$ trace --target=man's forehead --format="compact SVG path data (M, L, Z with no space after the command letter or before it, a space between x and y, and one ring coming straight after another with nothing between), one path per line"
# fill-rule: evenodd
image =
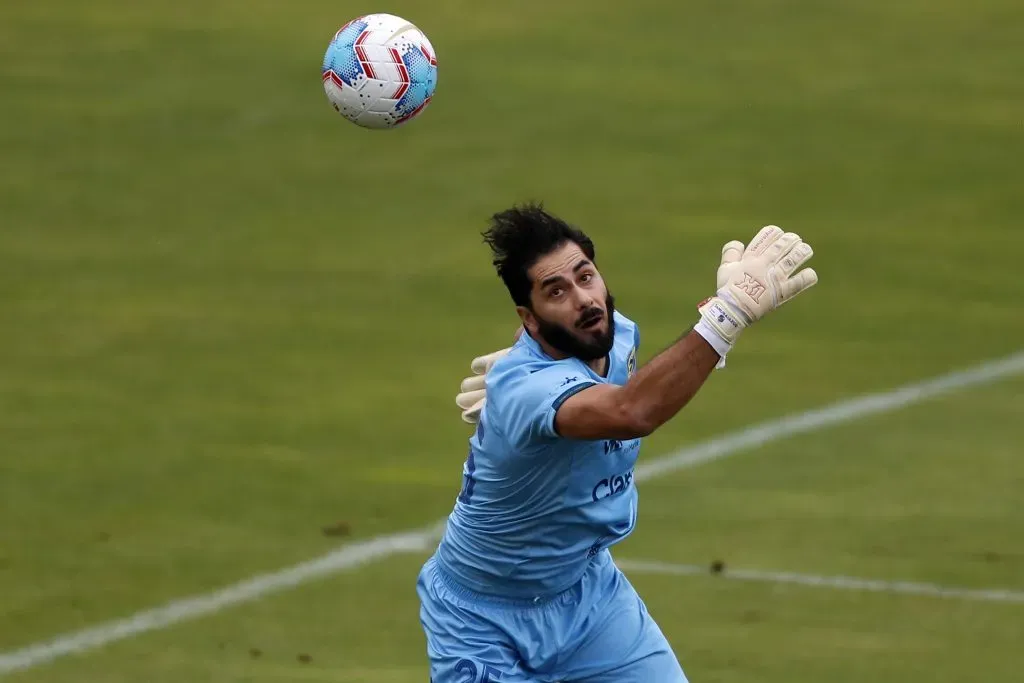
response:
M534 264L530 270L531 279L536 283L555 275L565 275L567 278L581 261L589 261L589 259L578 244L570 242L550 253L543 256Z

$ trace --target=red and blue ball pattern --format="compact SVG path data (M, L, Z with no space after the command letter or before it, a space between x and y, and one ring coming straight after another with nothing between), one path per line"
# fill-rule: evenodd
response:
M329 45L323 59L322 78L327 98L341 115L359 125L370 128L391 128L406 122L422 112L433 96L437 81L437 60L432 47L425 35L411 23L393 15L377 14L356 18L338 30Z

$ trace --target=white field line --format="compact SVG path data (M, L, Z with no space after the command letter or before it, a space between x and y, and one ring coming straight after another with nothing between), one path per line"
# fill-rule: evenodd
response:
M1024 373L1024 350L1002 359L989 361L979 365L887 391L841 401L821 408L761 423L639 465L635 472L635 479L642 480L657 477L676 470L724 457L786 437L822 429L829 426L856 420L870 415L888 413L928 399L971 387L990 383L1003 378Z
M32 668L70 654L93 650L114 642L210 614L323 577L348 570L401 553L426 551L434 543L443 524L442 520L427 527L356 542L315 559L273 572L255 576L216 591L176 600L159 607L142 611L123 619L106 622L78 631L59 635L49 640L0 654L0 675ZM637 480L652 479L677 470L720 458L793 435L809 432L874 414L887 413L930 398L1024 373L1024 350L1008 357L891 390L839 402L826 407L759 424L679 450L639 466L634 474Z
M276 572L258 575L213 592L176 600L159 607L142 611L123 619L107 622L0 655L0 676L48 662L65 655L92 650L113 642L220 611L227 607L251 601L342 570L351 569L399 553L424 551L429 530L420 530L379 537L346 546L323 556Z
M844 590L925 596L1008 603L1024 603L1024 590L998 589L976 589L944 586L928 583L901 581L878 580L844 576L823 576L798 573L724 568L721 572L711 575L717 578L746 581L828 588ZM626 573L672 575L681 576L710 575L709 567L686 564L677 564L653 561L616 559L616 565Z

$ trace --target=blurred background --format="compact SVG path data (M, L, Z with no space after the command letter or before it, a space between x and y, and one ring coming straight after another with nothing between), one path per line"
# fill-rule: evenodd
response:
M391 4L218 0L9 2L0 6L0 677L27 682L319 681L421 683L429 675L413 583L428 550L400 553L81 653L26 662L24 649L99 624L445 517L458 494L468 432L452 399L473 357L507 345L518 321L479 236L490 213L531 198L589 231L620 309L642 325L644 361L693 325L696 302L711 292L721 244L775 222L813 243L819 287L749 333L693 404L644 444L645 462L746 426L1014 355L1023 347L1024 55L1020 45L1024 6L1014 0L700 0L693 2L394 0ZM1024 604L727 579L731 568L1024 591L1024 382L1019 365L984 383L644 481L638 531L615 551L618 559L704 566L724 562L725 575L629 572L694 682L1020 682ZM393 12L417 24L432 41L440 63L437 95L422 116L396 131L359 130L332 111L320 86L320 60L336 28L367 12Z

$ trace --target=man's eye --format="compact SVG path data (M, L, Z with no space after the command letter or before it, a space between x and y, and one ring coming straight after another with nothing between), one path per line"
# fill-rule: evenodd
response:
M559 296L563 293L563 289L559 287L557 287L550 290L550 296L555 297Z
M589 273L586 273L581 276L580 280L585 283L590 281L593 279L593 275Z

